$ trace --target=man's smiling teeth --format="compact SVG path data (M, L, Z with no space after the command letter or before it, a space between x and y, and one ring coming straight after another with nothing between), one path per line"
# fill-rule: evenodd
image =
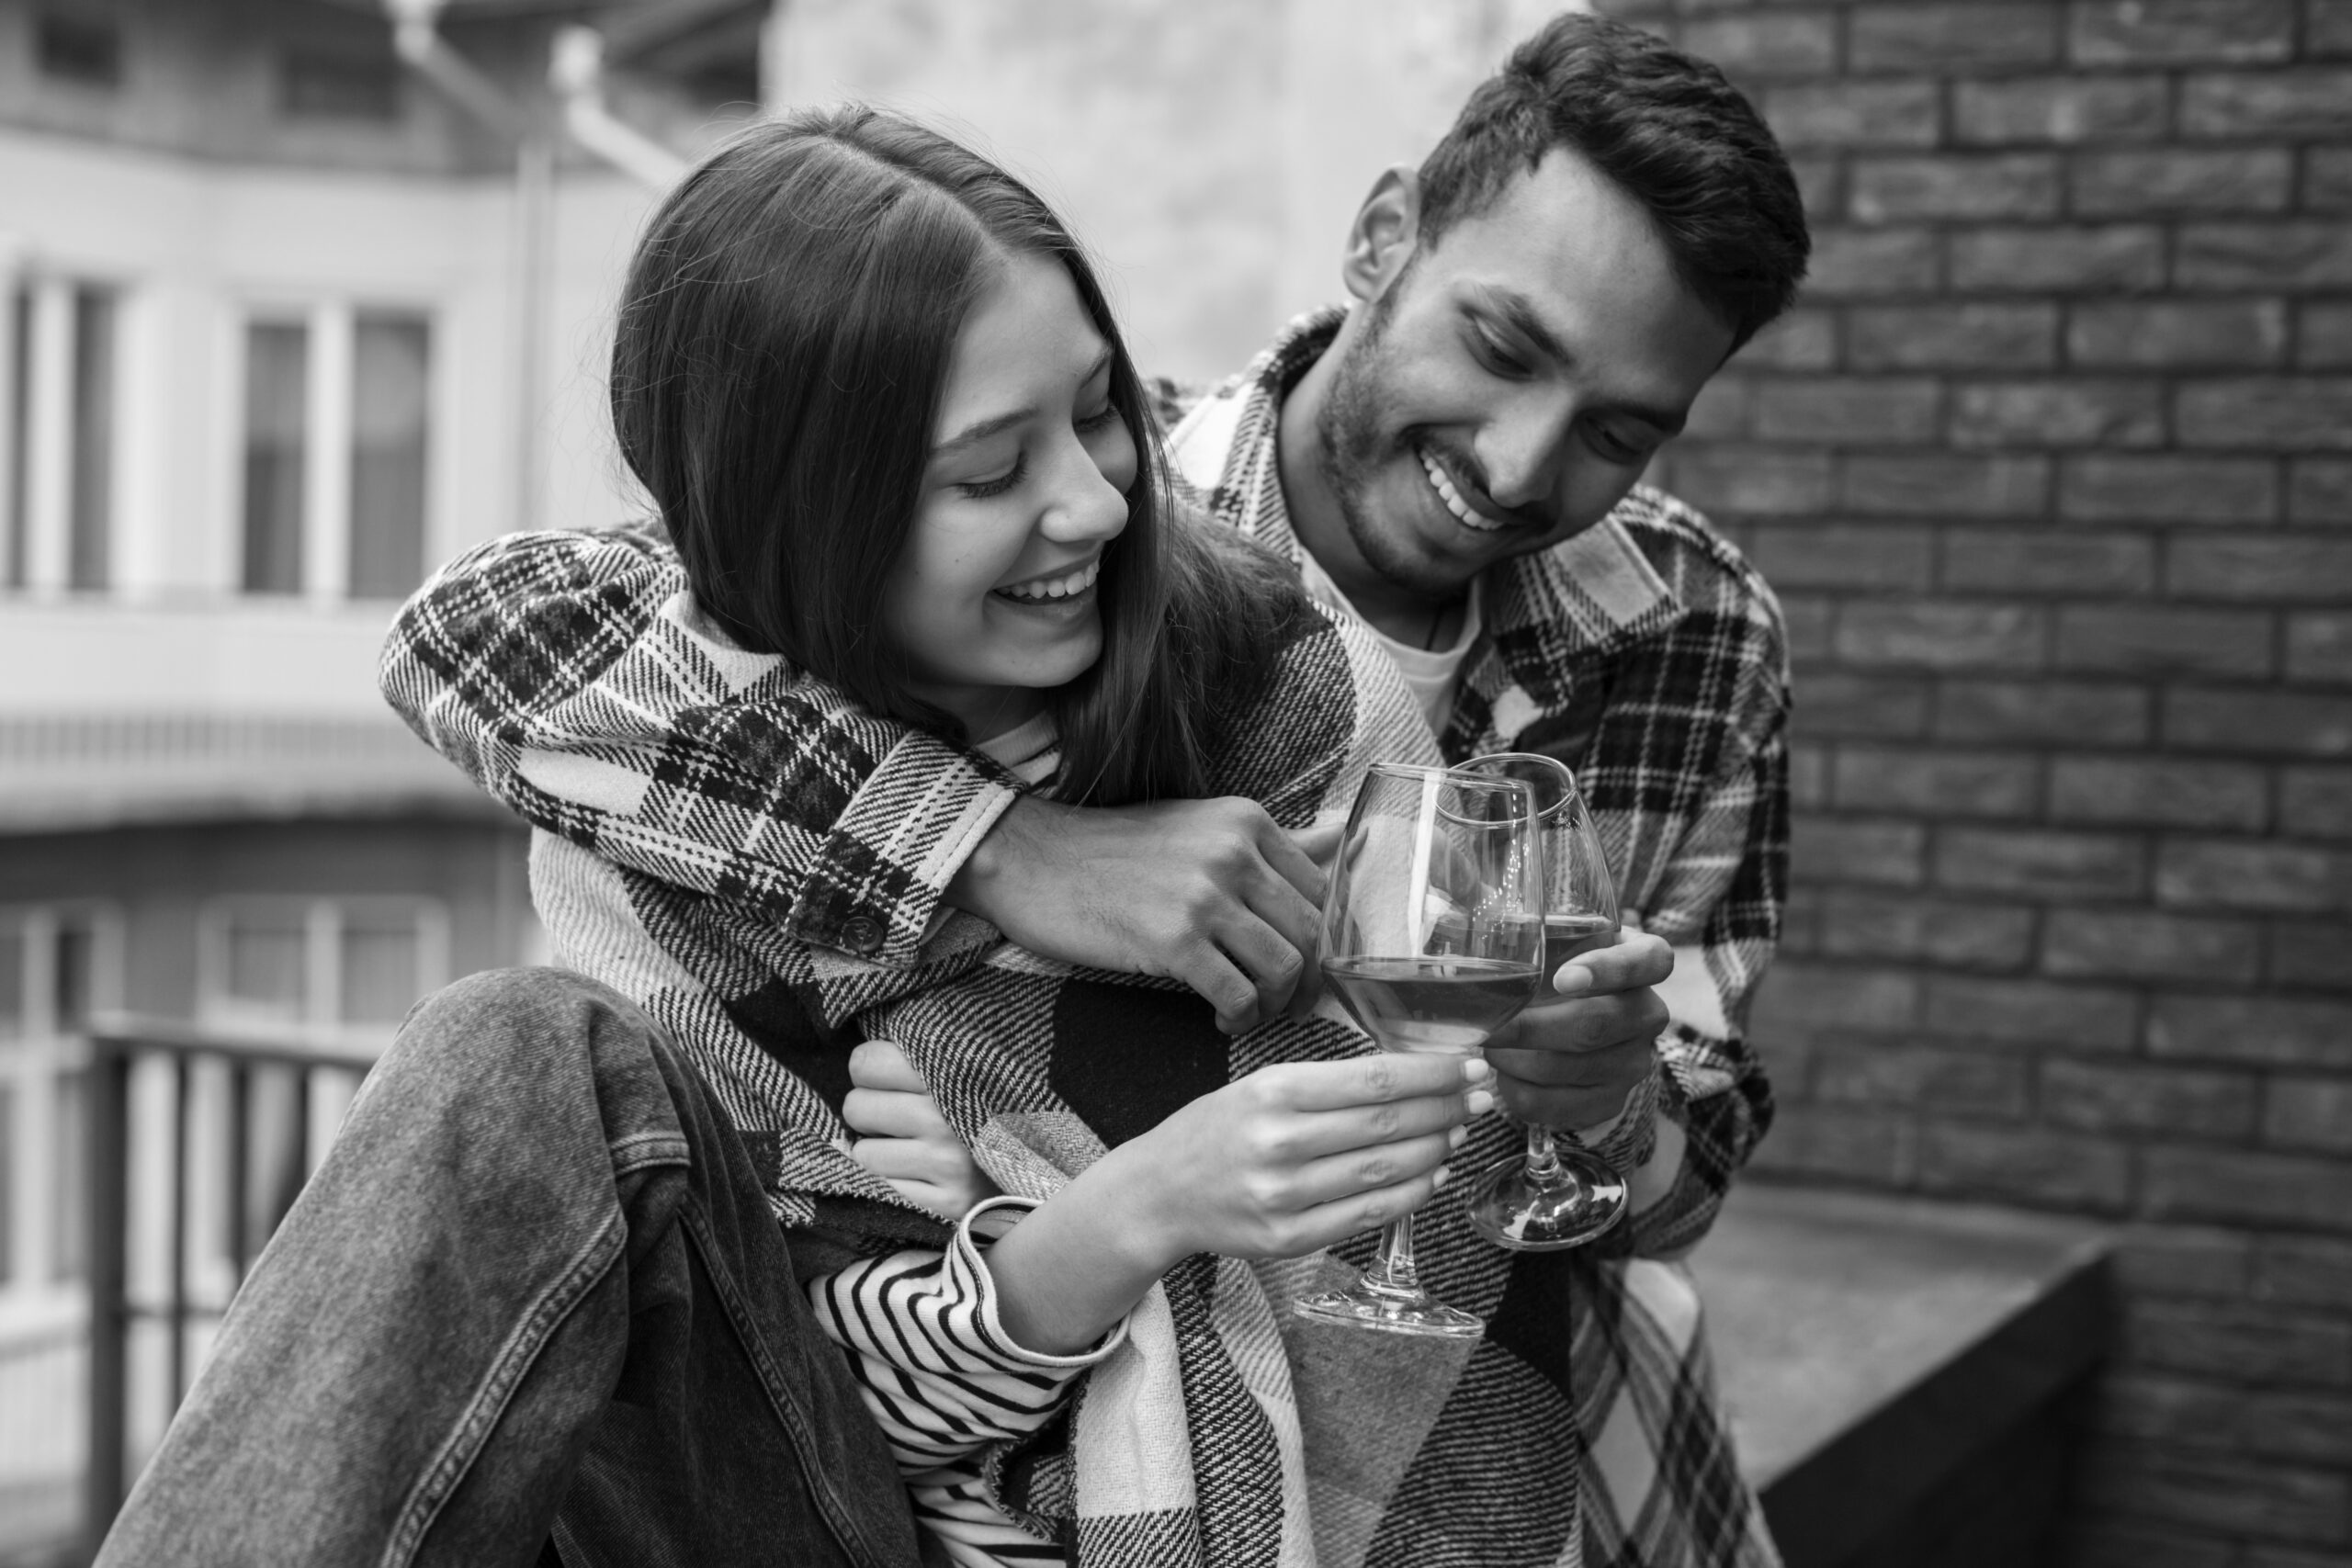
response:
M1097 560L1063 577L1037 579L1000 588L994 592L1012 598L1035 601L1064 598L1091 587L1099 575L1101 562Z
M1417 454L1436 492L1450 513L1464 525L1479 531L1498 531L1510 526L1508 523L1487 517L1473 510L1458 491L1442 468L1425 450Z

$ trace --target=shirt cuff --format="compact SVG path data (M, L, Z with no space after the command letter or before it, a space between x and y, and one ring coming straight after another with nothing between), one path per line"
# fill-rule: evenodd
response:
M952 1244L959 1264L975 1283L978 1323L990 1351L1009 1367L1035 1370L1077 1371L1096 1365L1126 1342L1129 1316L1124 1315L1092 1348L1069 1355L1056 1356L1032 1350L1020 1345L1001 1324L997 1289L985 1262L987 1245L1002 1235L1042 1201L1022 1197L1000 1196L978 1202L959 1220Z

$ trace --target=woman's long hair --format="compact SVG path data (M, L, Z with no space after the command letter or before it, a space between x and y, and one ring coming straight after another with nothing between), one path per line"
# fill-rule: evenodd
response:
M1106 550L1097 587L1105 643L1096 664L1051 696L1063 755L1063 797L1105 804L1206 793L1211 736L1221 706L1247 695L1306 602L1289 569L1219 525L1177 514L1145 392L1096 279L1074 237L1033 191L985 158L906 118L860 105L793 113L743 133L688 175L655 214L632 262L617 323L610 397L622 454L658 505L701 608L745 649L776 654L841 687L869 710L963 739L953 718L911 694L905 654L883 629L884 586L914 521L954 345L967 311L1006 254L1057 259L1113 354L1109 392L1140 455L1125 529Z

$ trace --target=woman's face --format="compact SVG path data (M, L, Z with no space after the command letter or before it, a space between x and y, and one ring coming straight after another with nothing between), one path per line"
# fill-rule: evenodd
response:
M1111 355L1061 264L1023 254L1007 260L972 308L956 342L916 518L885 586L883 611L887 629L910 657L916 694L957 716L976 740L1003 732L1040 712L1048 692L1077 678L1101 656L1103 636L1094 587L1105 547L1124 529L1139 462L1134 440L1110 399Z

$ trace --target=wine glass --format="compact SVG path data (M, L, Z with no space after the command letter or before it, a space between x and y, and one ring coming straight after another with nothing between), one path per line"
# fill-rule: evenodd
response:
M1560 1145L1551 1128L1529 1124L1525 1155L1498 1164L1482 1175L1465 1200L1472 1226L1500 1247L1546 1252L1587 1244L1609 1230L1625 1213L1629 1196L1625 1179L1585 1147ZM1620 924L1616 893L1596 830L1569 769L1554 758L1528 753L1499 753L1475 758L1463 770L1526 783L1534 792L1545 864L1544 981L1534 1006L1540 1010L1552 980L1568 959L1611 940Z
M1532 1000L1541 981L1544 880L1533 790L1521 779L1385 763L1373 766L1358 793L1327 889L1320 964L1327 986L1366 1032L1385 1050L1468 1055ZM1309 1318L1405 1334L1470 1338L1484 1333L1480 1318L1436 1300L1419 1284L1409 1214L1385 1226L1375 1261L1355 1283L1297 1302L1294 1310Z

